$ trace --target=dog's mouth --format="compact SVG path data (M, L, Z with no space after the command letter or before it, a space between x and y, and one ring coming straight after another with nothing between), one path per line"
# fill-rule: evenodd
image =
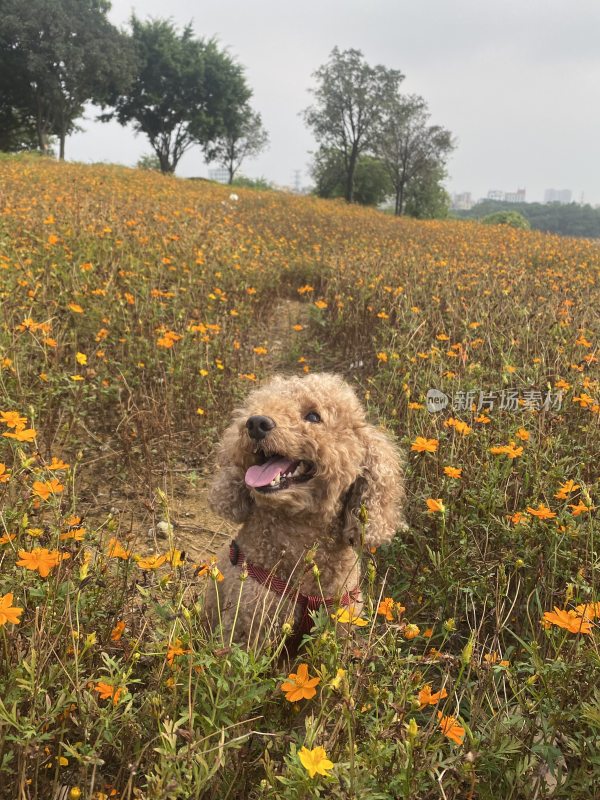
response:
M287 489L295 485L309 481L315 474L316 468L313 462L302 460L297 460L278 454L268 456L259 451L257 455L258 463L250 467L245 474L245 482L248 487L262 493L273 493Z

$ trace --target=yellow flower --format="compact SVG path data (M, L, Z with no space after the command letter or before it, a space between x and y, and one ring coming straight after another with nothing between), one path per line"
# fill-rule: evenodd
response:
M309 750L303 746L298 753L300 761L308 772L311 778L314 778L316 774L327 776L327 771L332 769L334 765L327 757L324 747L319 747Z
M310 678L308 674L308 666L305 662L299 665L297 673L292 673L288 675L288 679L281 686L281 690L286 694L286 699L290 702L296 702L302 699L310 699L316 695L316 691L315 687L321 682L319 677Z
M343 624L351 624L360 627L368 625L368 621L361 617L355 610L355 606L347 606L349 607L340 608L333 614L331 614L332 619Z
M83 365L87 365L87 355L81 352L77 352L75 357L78 364Z
M0 597L0 627L7 623L16 624L20 622L19 618L23 611L23 608L19 607L12 607L13 597L13 593L8 593Z

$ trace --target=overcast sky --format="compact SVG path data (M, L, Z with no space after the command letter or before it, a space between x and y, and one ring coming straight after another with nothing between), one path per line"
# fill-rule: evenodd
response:
M120 27L126 24L133 9L139 18L168 16L180 26L191 21L199 37L215 36L246 69L247 80L254 92L252 104L261 114L271 140L269 151L242 166L243 173L291 186L295 170L300 170L302 183L309 183L308 166L315 143L298 113L311 103L312 73L326 61L333 47L360 49L369 63L400 69L405 76L403 91L423 95L430 107L432 122L451 129L459 145L449 161L448 189L453 192L470 191L476 199L492 189L511 191L525 187L528 201L542 200L545 188L572 189L574 199L600 204L600 4L599 0L325 0L222 0L202 3L177 0L112 0L111 20ZM96 123L92 109L82 124L86 131L68 138L67 158L83 161L106 161L132 165L151 148L144 137L114 123ZM209 174L199 147L184 155L177 172L184 176Z

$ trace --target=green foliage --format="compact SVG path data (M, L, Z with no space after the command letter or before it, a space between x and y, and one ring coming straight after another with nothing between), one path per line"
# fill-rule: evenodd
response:
M232 182L232 186L254 189L262 191L273 189L273 184L264 177L252 178L242 175L237 175Z
M488 225L506 225L515 228L527 230L531 228L529 221L518 211L497 211L482 218L481 223Z
M406 194L405 213L409 216L419 219L443 219L448 217L451 199L448 193L444 188L442 183L446 176L445 171L442 166L432 166L432 168L424 170L413 178L407 186Z
M156 171L160 171L161 169L160 161L156 154L145 154L141 156L136 165L137 169Z
M600 238L600 209L594 208L589 204L581 205L575 203L565 204L552 203L548 204L536 203L508 203L499 201L483 200L468 211L456 211L452 214L458 218L473 219L479 219L497 211L516 211L528 220L532 229L569 236Z
M130 77L131 57L127 38L106 19L110 4L102 0L36 0L24 3L19 0L0 0L0 89L1 105L14 108L27 142L31 144L34 130L39 148L47 153L50 137L57 136L60 147L60 157L64 158L65 137L77 129L76 121L82 114L86 102L101 102L125 84Z
M211 142L205 146L206 161L215 161L227 169L229 174L229 183L232 183L236 174L245 160L256 156L265 149L269 140L268 134L263 126L261 116L246 104L243 107L230 109L224 118L223 131Z
M170 21L162 20L139 21L134 15L131 19L132 39L136 57L135 77L126 91L113 98L111 103L115 110L102 116L105 120L115 117L123 125L132 123L135 130L146 135L164 173L174 172L181 157L193 144L201 144L206 147L224 132L226 119L246 104L251 93L245 82L242 69L214 40L205 41L194 37L191 25L186 26L180 33Z
M354 178L354 201L360 204L376 206L382 203L391 191L391 186L386 168L379 159L369 155L361 155L357 161ZM322 150L317 153L312 169L312 175L316 183L315 192L318 196L325 198L338 198L345 197L346 187L346 172L342 153L335 151L326 151Z

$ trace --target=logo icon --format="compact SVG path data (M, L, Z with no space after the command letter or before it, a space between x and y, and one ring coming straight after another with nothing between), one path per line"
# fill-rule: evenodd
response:
M427 410L431 413L436 413L444 410L448 406L449 398L445 393L439 390L432 388L427 391L426 400L426 404Z

